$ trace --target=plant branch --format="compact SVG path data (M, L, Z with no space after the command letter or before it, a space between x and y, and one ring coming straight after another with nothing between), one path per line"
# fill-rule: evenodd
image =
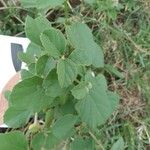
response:
M89 132L90 135L98 145L101 150L105 150L105 149L102 144L100 140L98 140L94 134L90 131Z

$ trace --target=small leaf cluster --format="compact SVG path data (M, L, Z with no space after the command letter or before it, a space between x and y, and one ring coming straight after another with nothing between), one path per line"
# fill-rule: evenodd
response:
M27 68L21 71L21 76L22 80L14 87L8 97L9 107L4 116L4 120L7 125L12 128L21 128L25 127L25 131L24 134L19 131L14 131L5 135L1 134L0 137L0 146L5 150L12 149L11 145L16 146L15 150L25 150L29 149L38 150L62 149L62 146L72 150L81 150L85 149L94 150L97 146L98 143L93 138L90 133L95 133L100 125L104 124L115 110L118 104L119 99L117 94L108 90L107 83L105 76L101 73L96 72L97 69L103 70L104 64L104 57L101 47L95 42L91 31L87 25L79 22L72 23L65 26L65 32L63 33L59 30L52 27L49 21L43 17L39 17L34 19L28 16L26 20L25 27L26 36L30 39L31 42L28 47L26 53L19 53L19 58L26 63Z

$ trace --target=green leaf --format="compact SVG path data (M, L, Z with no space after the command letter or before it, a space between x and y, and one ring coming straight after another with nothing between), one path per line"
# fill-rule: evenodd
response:
M36 64L36 69L37 75L46 77L53 68L55 68L56 64L56 61L52 58L46 55L42 55L44 56L41 56L38 60Z
M32 114L33 113L29 111L31 110L23 109L19 108L21 107L16 107L12 106L5 112L4 119L4 123L8 125L7 126L14 128L16 128L20 127L24 125L29 121L30 117Z
M69 114L66 115L62 117L58 120L57 120L52 128L52 132L56 138L57 137L58 139L62 139L66 137L72 130L73 129L76 122L78 118L79 117Z
M63 4L65 0L19 0L21 1L21 5L24 7L29 8L34 8L34 7L38 9L43 9L48 7L53 8L58 7L56 6L61 6Z
M60 58L58 57L62 55L60 54L63 54L66 48L66 42L65 38L62 33L59 30L52 28L51 29L44 31L41 36L41 40L43 47L44 45L45 50L49 52L51 56L55 57L56 58Z
M88 126L92 128L92 129L96 129L97 126L103 124L110 116L115 109L118 102L118 97L116 98L113 94L113 98L110 94L108 96L107 89L106 80L104 76L103 75L99 75L96 77L91 76L88 74L85 79L85 81L90 82L92 87L86 97L79 101L76 106L77 111L82 120L83 121L88 124ZM113 105L114 103L115 105L115 106Z
M10 102L11 100L12 105L27 109L35 113L38 112L39 112L48 106L53 100L52 98L46 95L45 95L43 87L42 88L43 79L40 78L35 76L35 77L27 79L24 80L18 83L13 89L10 98Z
M34 57L37 56L35 57L40 57L42 52L41 47L31 42L28 46L26 52L27 54L33 57Z
M122 137L121 137L117 140L118 141L114 143L111 149L112 150L124 150L125 149L124 145L124 141Z
M22 116L21 124L22 124L27 121L30 115L30 118L32 114L37 112L37 113L45 109L53 102L53 98L50 97L46 95L45 94L43 87L42 88L43 79L40 78L35 76L36 77L29 78L24 80L20 82L14 87L10 96L10 102L12 107L8 108L8 109L5 115L5 122L9 124L11 126L20 126L20 124L18 121ZM19 115L18 113L19 111Z
M77 138L72 142L70 146L70 150L94 150L94 144L93 140L89 139L85 139L78 137L80 138Z
M41 33L50 28L50 24L48 20L45 18L41 16L35 19L34 19L29 16L27 16L25 24L25 30L27 38L28 38L34 43L41 46L42 45L40 39L40 37Z
M55 137L52 133L45 133L47 134L42 133L38 133L38 134L34 136L31 144L33 149L34 150L40 150L44 149L45 150L49 150L55 147L60 141L60 140Z
M22 132L18 131L11 131L13 132L2 134L0 134L0 149L3 150L28 150L28 146L27 141L25 137Z
M27 63L25 64L30 64L35 62L35 58L33 56L26 53L20 52L19 54L18 52L18 57L21 61Z
M84 82L81 82L71 90L71 91L73 95L76 99L82 99L88 94L91 87L90 88L90 83L86 82L82 81Z
M22 69L21 72L21 78L22 80L30 78L34 76L32 73L25 69Z
M71 26L67 27L67 30L66 30L68 38L69 39L71 44L73 45L75 49L70 56L71 59L75 62L82 65L86 65L87 66L92 65L96 67L103 67L104 63L104 58L103 53L101 49L94 41L93 36L91 31L88 27L87 25L80 23L75 23Z
M72 60L68 59L60 59L57 65L57 69L58 79L61 87L66 87L72 84L72 82L76 79L77 75L77 69L75 64Z
M28 65L28 69L31 74L36 75L36 65L37 64L33 63Z
M45 90L46 95L50 96L51 97L55 98L64 94L66 90L66 89L60 87L60 85L58 81L58 76L57 78L56 70L52 70L48 75L46 79L44 80L43 85L43 86Z

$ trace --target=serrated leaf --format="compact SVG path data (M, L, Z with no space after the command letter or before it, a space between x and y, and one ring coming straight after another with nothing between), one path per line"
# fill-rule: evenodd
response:
M121 137L117 140L118 141L114 143L111 149L112 150L124 150L125 149L124 145L124 141L122 137Z
M68 38L70 42L74 47L75 49L70 56L71 59L75 62L82 65L86 65L87 66L92 65L96 67L103 67L104 63L104 58L103 53L101 49L94 41L93 36L91 31L88 27L87 25L80 23L75 23L71 26L66 28L68 29L66 30Z
M22 69L21 72L21 78L22 80L33 77L34 75L32 73L25 69Z
M20 107L16 107L12 106L5 112L4 119L4 123L8 125L7 126L14 128L16 128L20 127L24 125L29 121L31 114L32 116L32 112L31 112L27 109L21 109Z
M71 144L70 146L70 150L94 150L94 142L90 139L76 138Z
M27 140L26 139L22 132L18 131L11 131L13 132L2 134L0 134L0 149L3 150L27 150L28 148Z
M45 90L46 95L48 95L48 96L56 98L57 97L63 95L66 90L66 89L60 87L60 84L59 84L57 75L56 70L52 70L48 75L46 79L44 80L43 85L43 86Z
M57 65L57 69L58 79L59 82L61 87L66 87L72 84L72 82L76 79L77 75L77 69L75 63L69 59L60 59Z
M41 40L43 47L44 45L45 50L49 52L51 56L53 56L55 58L60 58L58 57L62 55L60 54L63 54L66 48L66 42L65 38L62 33L59 30L52 28L51 29L44 31L41 36Z
M19 127L29 119L33 113L39 112L46 108L52 103L53 99L54 98L48 97L50 96L45 95L43 87L42 88L43 79L40 78L35 76L36 77L29 78L24 80L20 82L14 87L10 96L10 102L12 107L8 108L8 109L5 114L5 122L9 124L9 126L14 127ZM19 119L22 117L21 122ZM19 115L18 113L19 111Z
M73 95L76 99L82 99L89 93L90 87L89 88L90 84L91 83L86 82L82 81L84 82L81 82L71 90L71 91Z
M91 83L92 87L89 92L87 96L83 99L78 102L76 106L77 111L82 120L83 121L88 124L89 127L91 127L91 129L96 129L97 126L103 124L110 116L115 109L118 101L118 99L115 99L117 98L113 96L113 98L109 95L108 95L107 91L106 80L103 75L99 75L96 77L90 76L88 75L85 79L87 81ZM115 106L113 105L114 103L115 105Z
M55 68L56 64L56 61L52 58L46 55L42 55L44 56L41 56L38 60L36 64L36 69L37 75L46 77L53 68Z
M25 30L27 38L28 38L34 43L41 46L42 45L40 39L40 37L41 33L50 28L50 24L48 20L45 18L41 16L35 19L34 19L29 16L27 16L25 24Z
M71 131L73 129L76 122L78 118L79 117L69 114L66 115L62 117L58 120L57 120L52 128L52 132L56 138L57 137L58 139L62 139L66 137Z
M24 7L28 8L32 8L43 9L48 7L53 8L58 7L56 6L61 6L63 4L65 0L31 0L33 1L29 0L19 0L21 1L21 5Z

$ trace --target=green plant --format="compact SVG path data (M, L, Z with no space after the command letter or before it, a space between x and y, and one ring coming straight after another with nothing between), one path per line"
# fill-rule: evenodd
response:
M25 27L26 36L30 39L31 43L28 48L26 53L21 53L18 55L21 60L27 64L27 69L21 70L22 81L19 82L7 96L9 104L9 107L4 116L4 120L7 125L12 128L21 128L21 131L15 131L5 134L0 134L0 147L4 150L12 149L12 144L15 150L24 150L28 149L39 150L43 149L48 150L53 148L57 149L61 148L74 150L85 149L104 149L99 140L97 140L96 134L98 127L106 122L106 121L117 107L119 100L118 95L108 90L106 80L103 74L102 75L104 64L104 58L102 50L99 45L95 43L91 30L85 24L77 22L70 25L66 25L66 32L64 34L59 30L52 27L47 19L40 17L34 19L28 16L26 20Z

